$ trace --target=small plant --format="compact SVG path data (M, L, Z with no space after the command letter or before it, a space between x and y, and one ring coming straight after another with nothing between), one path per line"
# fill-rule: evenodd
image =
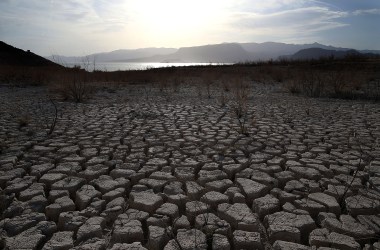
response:
M222 107L226 107L228 101L228 97L227 96L224 92L225 91L221 91L221 93L218 99L221 107L224 108Z
M148 101L152 91L152 86L148 86L144 85L143 91L144 89L145 100ZM162 91L161 89L160 87L160 91Z
M221 83L223 84L223 88L225 92L229 92L230 90L230 85L226 82Z
M30 117L27 115L21 115L18 119L18 125L19 129L20 129L29 125L30 121Z
M52 134L55 128L58 116L58 110L56 105L52 99L50 97L50 101L54 107L54 116L50 125L47 134L50 135Z
M292 94L300 94L301 92L301 86L299 82L295 79L292 79L288 81L285 84L285 88Z
M86 97L87 99L89 92L88 94L89 90L87 83L86 85L86 78L85 76L86 72L81 72L81 69L77 66L74 70L71 81L67 86L67 90L70 97L76 102L83 102Z
M0 155L7 147L5 140L6 139L0 139Z
M161 77L158 82L159 91L162 92L166 92L167 88L168 87L166 81L168 80L163 77Z
M75 102L79 103L84 101L90 97L94 90L94 85L90 85L90 79L91 73L86 71L80 65L76 65L72 68L68 68L59 72L55 76L54 84L50 85L50 90L54 93L59 95L63 100L72 100Z
M39 130L41 129L46 131L46 135L49 136L53 133L58 119L58 109L56 104L52 98L47 93L46 98L47 99L44 98L39 100L36 109L38 111L34 120L36 120L37 128Z
M327 75L327 79L330 86L332 86L334 93L334 95L339 97L340 96L343 94L347 85L348 79L345 79L345 74L341 71L332 71Z
M213 90L213 84L214 86L217 82L219 77L217 73L213 71L204 71L202 77L203 84L205 88L205 91L207 95L207 99L208 97L209 99L212 97L213 93L212 88Z
M323 76L323 73L315 70L310 70L306 72L304 72L302 82L303 80L303 91L307 96L312 97L319 97L324 93L325 87L325 80Z
M249 121L253 119L249 113L249 102L248 104L250 90L249 85L243 82L243 79L237 79L236 83L234 86L232 96L233 94L232 108L238 123L239 128L238 132L244 135L249 136L248 130L249 126Z
M173 77L171 82L171 86L174 93L178 93L180 91L181 85L184 82L182 78L178 77Z
M368 80L365 90L365 97L366 99L370 99L377 102L378 101L380 101L380 78L375 78Z
M360 137L357 132L358 131L352 130L348 135L348 142L347 147L355 150L356 149L358 153L359 162L358 162L356 167L354 171L352 172L352 176L351 180L347 180L347 184L344 189L342 195L337 194L339 197L338 202L340 206L342 209L346 207L345 200L347 197L347 195L352 186L354 182L358 177L359 172L363 170L366 164L367 165L368 164L370 168L371 168L374 157L370 154L369 153L364 151L363 146L364 145ZM370 146L371 150L371 151L375 151L378 147L378 139Z

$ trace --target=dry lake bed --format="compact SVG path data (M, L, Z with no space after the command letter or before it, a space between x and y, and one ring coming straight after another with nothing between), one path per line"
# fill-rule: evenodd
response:
M0 200L1 213L0 230L1 235L0 248L7 249L179 249L363 249L380 249L380 103L297 96L284 92L280 85L251 84L246 102L240 103L243 113L239 120L235 110L239 102L234 94L235 90L212 89L210 98L206 95L207 89L189 85L163 89L142 85L103 87L84 103L75 103L67 101L50 101L43 87L12 88L0 87ZM58 109L56 124L53 123L55 113L54 104Z

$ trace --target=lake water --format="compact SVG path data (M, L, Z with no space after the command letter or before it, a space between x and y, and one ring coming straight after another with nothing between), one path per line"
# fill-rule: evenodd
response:
M232 63L153 63L125 62L97 62L95 65L95 69L98 70L107 71L130 70L144 70L154 68L174 67L195 66L220 65L229 65ZM63 66L72 67L76 65L80 65L80 63L67 63ZM93 65L89 65L89 70L93 71Z

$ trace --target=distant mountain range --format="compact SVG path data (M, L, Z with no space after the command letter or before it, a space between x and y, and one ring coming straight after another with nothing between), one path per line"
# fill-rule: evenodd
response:
M31 67L42 66L57 67L62 68L62 66L51 61L45 58L35 54L29 51L25 51L21 49L16 48L1 41L0 42L0 65L13 66L26 66Z
M307 44L290 44L270 42L262 43L228 43L200 46L177 48L146 48L131 50L116 50L111 52L97 53L82 57L71 57L54 55L44 58L29 51L19 49L0 41L0 65L39 66L45 66L70 65L73 63L81 65L85 62L92 63L95 59L95 63L114 62L176 62L209 63L213 62L218 63L231 63L251 61L265 61L271 59L275 60L281 58L285 58L298 60L315 59L322 57L327 57L342 58L348 55L364 55L369 56L380 55L380 50L366 50L360 51L347 48L342 48L324 45L319 43Z
M229 63L245 61L250 61L254 60L254 54L250 53L243 49L241 45L236 43L224 43L226 44L207 45L203 46L189 47L184 47L179 49L174 53L166 55L153 56L149 57L124 60L130 62L163 62L204 63Z
M69 63L82 63L88 59L91 63L95 58L95 62L116 62L127 61L132 59L149 57L154 56L164 55L168 55L176 52L179 49L171 48L143 48L139 49L122 49L109 52L100 53L92 54L84 56L69 56L53 55L46 58L48 59L62 64Z
M47 57L48 59L62 64L69 63L82 63L86 60L92 62L95 58L95 62L166 62L221 63L232 63L250 61L264 61L272 59L275 60L281 57L296 59L314 59L327 56L333 54L338 58L347 54L347 51L356 51L358 53L367 53L380 54L380 50L369 50L357 51L350 48L344 48L324 45L319 43L305 44L291 44L271 42L263 43L227 43L189 47L183 47L178 49L172 48L146 48L131 50L117 50L110 52L92 54L82 57L53 56Z
M361 53L355 50L330 50L318 48L311 48L307 49L303 49L288 57L289 59L298 60L307 60L312 59L327 58L331 57L336 58L343 58L349 56L369 55L367 54L369 53Z

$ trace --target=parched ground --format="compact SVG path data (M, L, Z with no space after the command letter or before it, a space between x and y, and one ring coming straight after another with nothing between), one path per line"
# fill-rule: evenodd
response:
M380 103L297 97L284 92L278 85L252 84L250 91L246 123L247 133L242 135L234 109L235 101L232 90L224 93L228 105L222 106L221 90L213 89L211 98L207 98L205 89L188 86L161 91L157 88L136 85L103 88L85 103L55 102L58 110L57 122L52 133L48 133L54 117L54 107L47 97L45 88L40 87L14 88L0 87L0 166L1 248L10 249L263 249L362 249L379 249L380 223Z

